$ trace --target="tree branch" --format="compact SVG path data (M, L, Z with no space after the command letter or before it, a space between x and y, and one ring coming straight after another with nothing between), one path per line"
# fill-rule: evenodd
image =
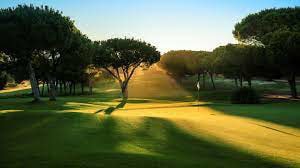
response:
M119 68L113 68L116 70L118 79L121 79L119 72Z
M141 63L137 64L138 65L134 66L127 79L125 82L127 82L125 84L127 88L127 86L129 81L133 75L137 67L138 68L140 64Z
M104 67L104 69L108 72L115 78L119 80L118 76L117 76L110 70L108 69L110 68Z
M123 65L121 68L123 72L124 79L127 79L128 75L127 70L125 69L128 69L123 67Z

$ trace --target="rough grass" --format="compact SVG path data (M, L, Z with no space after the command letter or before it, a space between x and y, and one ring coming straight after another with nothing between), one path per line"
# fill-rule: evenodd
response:
M232 105L222 101L211 101L228 94L221 91L209 91L201 92L202 101L197 102L191 94L179 85L170 85L170 79L161 74L153 76L159 80L153 80L150 74L146 75L147 79L152 80L154 87L150 89L142 87L147 80L141 76L137 76L131 84L131 98L123 108L115 108L120 103L119 94L116 84L99 83L93 96L60 97L57 102L49 102L46 97L41 104L32 104L29 97L19 98L10 97L14 93L0 93L4 97L0 98L0 130L1 134L0 143L0 167L125 167L143 167L147 168L166 167L234 167L252 168L257 167L300 167L300 103L288 101L279 103L273 102L257 105ZM158 88L163 88L161 96ZM114 110L106 112L109 108Z

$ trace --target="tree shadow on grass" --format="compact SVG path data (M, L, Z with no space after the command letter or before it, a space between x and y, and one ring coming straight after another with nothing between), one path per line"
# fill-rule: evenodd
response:
M29 167L114 167L126 168L133 167L155 168L164 167L186 168L193 167L226 167L237 168L241 167L248 168L256 167L273 168L288 167L286 165L253 155L227 145L195 136L179 128L173 123L164 119L144 117L138 125L132 124L131 120L110 116L99 118L98 115L78 113L53 113L49 112L41 113L30 112L26 113L22 112L0 114L0 130L3 137L0 139L1 151L0 163L2 167L7 167L27 165Z
M269 168L278 167L288 167L283 164L272 161L240 150L240 149L225 144L221 142L216 142L215 140L211 140L204 138L197 137L185 131L178 127L173 123L165 119L159 118L150 117L146 117L135 133L134 137L138 137L136 143L137 145L142 144L142 147L152 152L162 154L165 156L175 157L172 159L180 158L182 162L190 166L186 167L243 167L271 167Z
M0 99L0 113L3 112L17 111L30 112L54 112L75 111L87 110L89 109L93 110L98 107L96 106L102 107L106 107L113 103L117 97L111 96L107 96L103 95L102 97L86 96L63 97L59 97L57 101L53 102L48 101L48 98L42 99L42 101L38 103L31 103L32 99L33 98L12 98Z
M117 106L113 107L112 106L105 109L101 109L95 112L95 114L102 113L109 115L116 111L117 110L127 110L125 111L132 110L137 110L154 109L172 108L177 108L192 107L197 105L188 104L184 105L172 105L172 103L178 103L178 101L170 101L169 99L168 104L171 104L167 106L166 105L151 107L132 108L128 109L123 109L127 103L139 104L155 102L156 103L158 103L159 99L151 99L153 100L147 99L131 99L129 100L121 101ZM165 101L164 103L166 103Z
M105 115L110 115L115 111L119 109L124 107L126 105L127 101L128 100L122 100L117 106L113 107L109 107L106 109L101 109L95 112L95 114L102 113L103 111Z

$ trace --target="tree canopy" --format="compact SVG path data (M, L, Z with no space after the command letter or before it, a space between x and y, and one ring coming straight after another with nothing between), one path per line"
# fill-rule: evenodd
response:
M270 57L273 57L271 62L268 62L268 66L273 65L278 68L281 73L287 78L290 85L291 93L294 98L298 97L297 96L296 81L296 77L299 73L299 56L298 57L300 43L299 39L300 25L300 7L291 8L269 9L253 14L251 14L244 18L240 23L236 24L235 29L233 32L234 35L239 41L248 43L252 41L257 41L266 47L267 50Z
M264 43L267 43L269 35L277 31L286 30L296 32L300 32L300 7L295 7L293 8L281 8L277 9L275 8L271 9L267 9L257 13L251 14L246 17L240 22L236 24L233 33L235 38L240 41L244 41L248 39L255 39Z
M0 12L0 50L11 56L18 60L22 60L27 65L32 90L36 101L40 100L38 85L32 65L33 57L42 52L48 51L53 57L59 57L58 52L69 45L71 36L74 31L77 31L73 21L69 18L62 15L62 13L47 6L36 7L32 5L29 6L25 5L20 5L14 8L1 9Z
M98 49L96 49L96 53L94 59L94 64L107 70L114 78L118 80L122 91L122 95L125 101L128 97L128 93L127 89L129 80L131 79L135 71L139 67L147 67L159 61L160 59L160 54L154 46L145 42L139 40L124 38L126 39L114 38L116 39L111 39L104 41L98 42Z

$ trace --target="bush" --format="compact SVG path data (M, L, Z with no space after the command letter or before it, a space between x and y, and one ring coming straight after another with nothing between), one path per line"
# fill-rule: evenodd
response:
M254 89L246 87L242 87L244 88L240 88L234 91L231 97L231 102L234 104L256 104L260 103L260 97L259 95Z
M7 81L7 75L5 73L1 73L0 71L0 90L4 89L5 85L6 87Z

